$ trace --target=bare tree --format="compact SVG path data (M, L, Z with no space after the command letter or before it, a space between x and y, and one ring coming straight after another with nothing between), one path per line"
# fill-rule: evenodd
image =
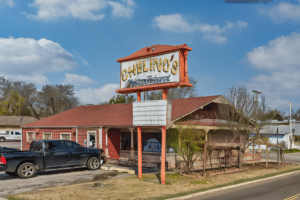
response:
M37 106L42 113L46 116L54 115L55 114L77 107L79 103L77 98L75 96L74 90L74 86L70 85L45 85L39 93L38 91L37 102Z
M265 124L258 123L258 121L262 121L267 119L266 116L266 111L265 98L266 97L262 96L262 101L258 102L256 98L255 100L255 95L247 91L247 89L243 86L233 86L229 88L228 93L223 96L229 101L230 105L220 104L218 110L220 117L226 121L222 124L233 133L234 139L240 140L243 144L242 150L244 151L249 145L249 138L251 133L257 133L258 139L260 139L260 132L263 128Z
M197 80L191 77L190 78L189 80L192 85L193 83L193 87L189 87L173 88L168 90L168 94L167 99L172 99L191 98L196 97L198 96L196 88L196 86L198 82ZM150 100L155 100L162 99L162 90L160 90L158 91L146 92L147 99Z

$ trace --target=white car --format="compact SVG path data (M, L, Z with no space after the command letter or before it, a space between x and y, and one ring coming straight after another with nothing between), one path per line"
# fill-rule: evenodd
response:
M0 142L5 142L7 140L21 140L22 135L21 132L22 131L1 131L0 134Z

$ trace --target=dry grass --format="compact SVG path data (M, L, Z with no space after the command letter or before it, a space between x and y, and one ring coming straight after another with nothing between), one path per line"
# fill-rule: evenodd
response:
M201 189L229 183L243 179L252 178L278 172L276 164L270 164L266 170L265 165L260 164L259 166L257 163L255 167L249 166L244 167L245 171L229 174L225 174L209 177L187 178L175 173L168 173L166 176L166 185L161 185L159 182L159 175L155 174L145 174L142 179L139 179L135 176L124 178L110 178L106 180L96 180L92 182L69 185L67 186L53 187L11 196L12 198L19 199L39 199L50 200L63 199L67 200L82 199L146 199L171 195L180 193L189 192ZM279 171L284 171L299 168L299 166L287 165L281 167Z

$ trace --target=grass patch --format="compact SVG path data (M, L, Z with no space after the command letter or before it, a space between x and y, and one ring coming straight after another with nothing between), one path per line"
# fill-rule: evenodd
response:
M185 192L184 193L180 193L172 195L168 195L163 197L160 197L154 198L159 200L161 199L165 199L179 197L188 195L192 194L209 190L224 187L234 185L251 181L258 180L270 177L291 172L298 171L300 170L300 168L296 168L296 169L287 170L285 171L268 174L262 176L250 178L245 179L241 179L236 181L224 184L214 186L206 188L202 188L197 190Z
M192 181L191 184L206 184L209 183L207 182L211 180L209 179L206 179L202 180Z
M9 200L24 200L20 198L16 198L12 196L7 196L6 198Z

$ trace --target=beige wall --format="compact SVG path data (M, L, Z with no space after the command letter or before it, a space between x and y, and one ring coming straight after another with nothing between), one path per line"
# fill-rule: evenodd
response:
M0 131L2 132L3 131L21 131L21 128L19 127L0 127Z

